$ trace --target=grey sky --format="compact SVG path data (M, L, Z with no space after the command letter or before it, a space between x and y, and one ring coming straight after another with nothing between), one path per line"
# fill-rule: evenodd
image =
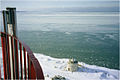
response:
M2 2L1 6L3 10L4 9L9 6L10 7L16 7L18 11L38 11L43 9L43 10L47 9L45 10L57 11L55 10L60 11L58 10L63 11L79 11L77 12L82 11L101 11L105 12L104 11L108 12L110 11L115 12L113 11L118 11L118 0L1 0L1 4Z
M109 25L113 25L118 24L118 19L116 11L118 12L119 8L119 1L117 0L1 0L0 3L2 9L0 9L1 10L5 9L7 7L16 7L17 9L17 11L31 11L31 12L23 13L22 12L22 16L20 12L20 16L18 13L18 22L19 30L22 29L28 28L29 26L29 29L36 29L34 30L43 29L48 29L48 28L52 30L56 29L54 30L64 29L64 28L70 30L68 29L69 25L67 28L65 28L66 26L61 25L56 27L52 25L53 26L47 26L41 25L40 27L40 24L49 23L72 24L70 23L77 24L84 24L85 26L81 25L84 27L88 25L94 25L94 26L102 24ZM42 15L37 13L36 11L40 11L38 12L40 13L44 12L43 13L47 11L50 12L58 11L63 12L93 12L93 13L84 13L84 17L82 13L80 14L78 13L70 14L66 16L64 13L60 18L59 15L56 17L53 16L54 14L52 16L48 15L50 17L45 17L46 15L40 16ZM33 11L35 11L35 13L33 15L32 12ZM99 14L94 12L98 12L98 11L100 12ZM31 24L33 24L37 27L32 27L34 26ZM76 29L79 29L77 26ZM101 13L101 12L104 12L106 13ZM64 14L65 16L65 17L63 16ZM72 17L73 15L74 17L74 18ZM86 30L88 28L87 26ZM70 15L71 17L68 16ZM74 28L73 25L72 27ZM75 29L70 29L73 30ZM81 15L82 14L82 17ZM91 16L88 16L89 15ZM29 25L26 25L27 24Z

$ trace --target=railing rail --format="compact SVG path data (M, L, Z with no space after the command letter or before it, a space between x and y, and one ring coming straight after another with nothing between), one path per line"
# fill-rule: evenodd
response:
M4 79L13 79L11 78L16 79L42 79L44 80L44 77L42 69L38 61L33 54L33 53L30 49L24 42L20 41L17 37L13 36L10 35L5 33L6 32L0 32L1 34L1 39L2 49L3 63L4 75ZM14 46L15 48L17 50L14 50ZM0 79L1 77L1 73L0 74ZM12 48L12 52L11 49L8 48ZM8 42L11 41L11 43ZM6 43L7 41L7 45ZM1 71L1 67L0 70Z

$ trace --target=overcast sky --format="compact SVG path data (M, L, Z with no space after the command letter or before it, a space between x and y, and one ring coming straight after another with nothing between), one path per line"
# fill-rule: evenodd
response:
M63 12L85 12L83 11L88 12L109 12L107 13L114 12L118 12L119 8L119 3L118 5L119 1L117 0L0 0L0 7L1 5L0 10L6 9L4 8L9 7L16 7L17 9L17 11L39 11L43 12L43 13L47 11L50 12L58 11ZM118 24L118 17L116 16L105 16L101 15L103 16L98 18L91 16L93 17L84 17L81 19L76 19L76 18L74 19L70 17L66 19L65 17L65 19L61 17L56 18L52 17L52 18L47 17L46 19L46 17L42 18L26 18L17 16L19 17L18 24L34 24L45 23L51 23L55 22L62 23L74 23L91 24ZM46 27L45 26L41 26L41 28L39 25L35 28L33 29L38 29L38 28L42 29ZM20 25L19 29L20 27L21 29L22 25ZM31 26L31 28L33 28L32 25ZM59 27L62 29L61 27L63 26ZM93 13L92 15L94 15ZM1 14L0 16L1 18ZM24 27L25 27L24 25L23 28Z
M111 11L113 12L118 11L118 0L0 0L1 2L0 4L2 9L5 9L7 7L16 7L18 11L36 11L43 10L62 11L79 11L77 12L82 11L101 11L105 12L103 11L107 12Z

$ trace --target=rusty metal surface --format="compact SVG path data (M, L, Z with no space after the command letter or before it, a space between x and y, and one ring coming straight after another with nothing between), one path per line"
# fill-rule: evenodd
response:
M24 42L21 41L17 37L15 37L8 34L7 34L3 32L0 32L1 34L8 35L8 36L12 37L12 40L13 38L18 41L19 44L21 44L25 49L27 51L27 55L29 58L28 59L29 59L29 62L28 62L30 66L29 67L32 67L28 69L29 70L31 69L31 71L28 71L29 73L28 76L30 78L30 75L29 74L31 73L31 78L34 79L36 78L36 79L44 80L44 75L43 74L42 68L41 68L40 64L38 61L35 57L33 53L28 46ZM20 50L21 52L20 52L20 54L23 52L21 51L21 47ZM2 49L4 49L4 46L2 46ZM5 50L2 50L2 51L5 51ZM21 74L23 75L23 72ZM3 40L2 42L4 42ZM26 74L26 71L25 71ZM34 71L32 72L32 71ZM1 37L2 38L2 37ZM24 54L25 55L25 54ZM14 61L14 60L13 60ZM29 62L30 62L30 63ZM30 64L31 64L31 65ZM15 67L15 66L14 66ZM25 66L26 67L26 66Z
M14 47L13 42L14 44L13 39L15 37L11 36L12 49L12 55L13 67L13 79L17 78L16 77L15 70L15 64L14 51Z
M16 60L15 58L16 62L16 71L15 69L16 73L16 79L19 79L19 66L18 53L18 44L16 39L14 40L15 46L16 51L15 49L16 52L15 53Z
M6 67L6 63L5 54L6 54L5 49L5 37L3 36L1 36L2 48L2 52L3 62L3 66L4 74L4 78L7 79Z
M23 79L23 67L22 64L23 66L22 59L22 44L20 42L19 44L20 56L20 63L21 75L21 80Z
M9 72L8 80L9 79L11 79L11 75L10 62L10 56L9 43L9 36L7 34L7 38L8 44L7 45L7 49L8 53L7 51L8 55L8 58L7 56L8 60L8 64L9 68L8 66L9 70L8 68Z
M26 63L27 65L26 60L26 50L23 46L24 58L24 71L25 79L27 79L27 70Z

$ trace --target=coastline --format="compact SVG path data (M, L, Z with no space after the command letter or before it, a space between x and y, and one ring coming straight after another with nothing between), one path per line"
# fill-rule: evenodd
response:
M42 54L38 54L34 53L35 57L37 58L40 63L40 64L42 67L44 74L46 80L49 80L56 75L59 75L64 77L68 80L80 80L78 79L87 80L119 80L120 76L119 77L120 71L120 70L111 69L103 67L98 67L100 66L86 64L82 62L78 62L78 64L83 65L80 67L79 65L78 71L74 72L66 71L65 68L69 59L59 59L48 56ZM48 76L49 74L49 78Z
M68 71L65 69L67 65L67 63L69 59L63 58L60 59L51 57L49 56L47 56L43 54L34 53L35 56L38 60L43 70L44 76L45 76L45 80L51 80L51 78L52 78L57 75L58 75L62 76L66 78L66 80L80 80L78 79L87 80L119 80L120 76L119 73L120 75L120 70L111 69L104 67L98 67L100 66L86 64L82 62L78 62L78 64L82 65L80 66L79 66L77 71L76 72L72 72ZM1 51L1 47L0 50L1 55L2 55ZM2 73L2 78L3 76L3 71ZM3 64L1 64L2 67ZM3 67L0 68L3 69ZM1 62L2 63L2 59Z

